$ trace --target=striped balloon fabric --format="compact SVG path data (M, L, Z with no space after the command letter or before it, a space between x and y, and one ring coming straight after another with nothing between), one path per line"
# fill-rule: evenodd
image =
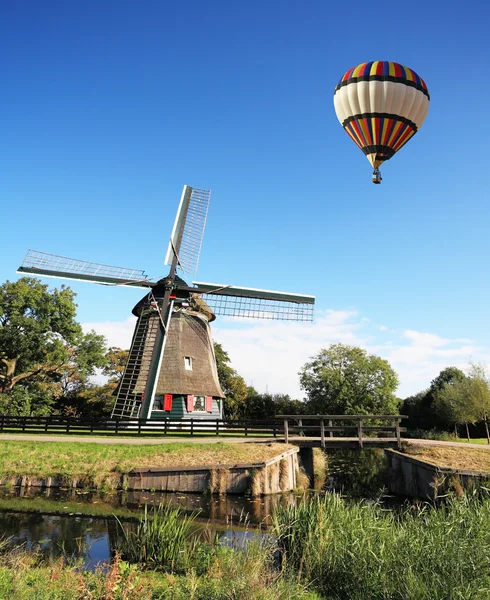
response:
M334 106L338 119L350 137L366 155L373 168L377 169L383 162L389 159L409 141L422 125L427 115L430 99L427 87L423 79L414 71L395 62L375 61L361 64L347 71L336 86L334 96Z

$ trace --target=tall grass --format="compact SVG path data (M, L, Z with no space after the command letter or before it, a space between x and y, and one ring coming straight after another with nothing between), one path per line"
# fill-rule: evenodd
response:
M390 599L413 600L490 599L490 500L473 498L456 499L436 509L427 505L418 508L410 507L400 514L358 502L348 504L337 495L328 495L302 502L299 506L279 507L274 517L274 530L283 559L284 569L301 582L309 582L327 600L386 600Z
M180 509L162 505L150 513L147 506L136 523L123 523L116 518L118 533L116 543L116 549L121 555L123 559L131 563L136 563L152 568L159 568L171 572L183 571L194 563L197 552L204 553L204 548L212 549L212 546L203 546L192 531L192 527L198 512L187 515Z

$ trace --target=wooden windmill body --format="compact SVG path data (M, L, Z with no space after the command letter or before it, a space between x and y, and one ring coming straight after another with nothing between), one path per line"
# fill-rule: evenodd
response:
M118 389L112 417L149 419L172 418L178 420L223 418L223 392L219 383L213 343L209 324L219 315L265 319L312 321L314 296L295 294L219 284L195 282L190 287L176 272L196 273L210 196L210 191L184 186L165 261L171 267L167 277L154 282L140 270L121 268L67 258L33 250L29 250L17 272L95 282L100 284L149 288L148 293L134 306L133 313L137 318L128 361Z

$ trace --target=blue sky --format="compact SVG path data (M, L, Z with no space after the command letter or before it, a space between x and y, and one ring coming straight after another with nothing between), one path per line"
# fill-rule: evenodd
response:
M0 280L13 279L27 247L104 263L145 269L152 276L164 275L163 260L183 183L214 190L197 279L316 295L318 320L310 327L216 321L215 336L230 353L234 367L258 388L299 394L296 373L305 360L333 341L356 343L389 359L400 374L402 396L422 388L446 365L490 360L488 304L489 208L488 156L490 83L488 77L490 7L482 2L445 2L377 3L374 8L357 1L345 3L274 1L88 1L84 3L18 1L0 6L0 52L3 74L0 101L1 222ZM408 65L424 78L431 94L430 114L417 136L383 167L383 185L372 186L370 164L343 131L335 116L332 98L336 83L348 68L369 60L392 60ZM78 318L124 344L132 324L126 320L141 291L72 283L78 294Z

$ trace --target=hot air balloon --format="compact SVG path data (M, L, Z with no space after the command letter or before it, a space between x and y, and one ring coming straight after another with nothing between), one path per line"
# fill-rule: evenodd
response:
M384 161L388 160L408 142L423 124L428 112L430 98L426 84L414 71L395 62L375 61L363 63L347 71L335 88L334 99L335 112L344 129L366 156L373 167L372 181L377 184L382 183L379 167Z

